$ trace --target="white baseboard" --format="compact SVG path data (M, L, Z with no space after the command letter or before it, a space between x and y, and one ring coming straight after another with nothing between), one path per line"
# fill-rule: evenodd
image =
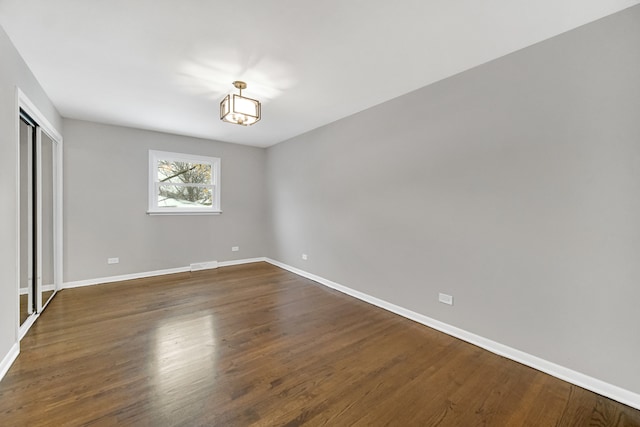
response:
M183 267L136 273L114 276L105 277L69 282L65 282L62 287L64 289L88 286L107 283L123 281L142 278L186 272L190 271L190 267Z
M323 278L272 259L264 259L269 263L366 302L422 324L475 345L491 352L523 364L563 380L640 410L640 395L630 391L595 378L513 348L415 312Z
M266 262L267 258L263 257L259 257L257 258L253 258L237 260L225 261L219 262L218 265L219 267L223 267L250 263L261 262Z
M563 380L640 410L640 395L630 391L519 350L415 312L361 292L305 271L266 257L253 258L218 262L218 267L237 265L264 261L371 304L475 345L491 352L523 364ZM73 288L161 275L178 273L190 271L190 266L183 267L77 281L64 283L63 288ZM5 359L9 359L10 353ZM4 374L0 368L0 374Z
M21 341L29 330L31 326L35 323L40 314L38 313L34 313L30 315L29 315L25 321L20 325L19 330L18 329L19 335L18 340Z
M20 346L18 342L13 345L9 351L0 363L0 381L2 380L15 360L18 356L20 352Z
M156 276L179 273L192 271L190 266L167 269L136 273L83 280L63 283L62 289L81 287L107 283L123 281ZM261 258L255 258L236 260L217 262L217 267L221 267L265 261L267 259L263 257ZM203 269L213 268L211 263L205 263L210 265Z

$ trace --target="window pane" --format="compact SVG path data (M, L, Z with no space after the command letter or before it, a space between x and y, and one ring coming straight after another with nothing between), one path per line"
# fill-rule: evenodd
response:
M213 186L200 187L185 185L172 185L162 184L158 186L157 203L157 207L178 207L187 208L212 207L212 202Z
M212 184L212 164L188 162L184 162L165 160L160 160L158 163L158 182L175 183L200 184Z
M220 158L199 155L149 150L149 214L173 214L178 215L192 213L220 213Z

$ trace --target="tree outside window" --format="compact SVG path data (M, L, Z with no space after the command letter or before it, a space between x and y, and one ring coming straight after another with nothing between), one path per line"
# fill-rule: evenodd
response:
M220 159L216 158L175 153L162 152L150 150L150 200L149 213L215 212L219 212L219 171Z

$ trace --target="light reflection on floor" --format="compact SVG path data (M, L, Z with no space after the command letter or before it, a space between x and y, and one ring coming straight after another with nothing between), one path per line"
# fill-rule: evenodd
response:
M155 387L153 391L159 405L158 410L167 412L164 416L171 417L170 413L180 410L180 402L189 396L199 384L211 386L216 374L215 367L217 352L217 345L214 326L214 319L212 314L195 313L191 315L167 319L155 330L155 355L154 362L150 369Z

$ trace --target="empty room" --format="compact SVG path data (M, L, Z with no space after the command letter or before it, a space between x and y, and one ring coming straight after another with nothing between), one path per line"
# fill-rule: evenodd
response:
M154 1L0 0L0 335L0 426L640 426L640 0L444 1L283 0L228 2L214 0Z

